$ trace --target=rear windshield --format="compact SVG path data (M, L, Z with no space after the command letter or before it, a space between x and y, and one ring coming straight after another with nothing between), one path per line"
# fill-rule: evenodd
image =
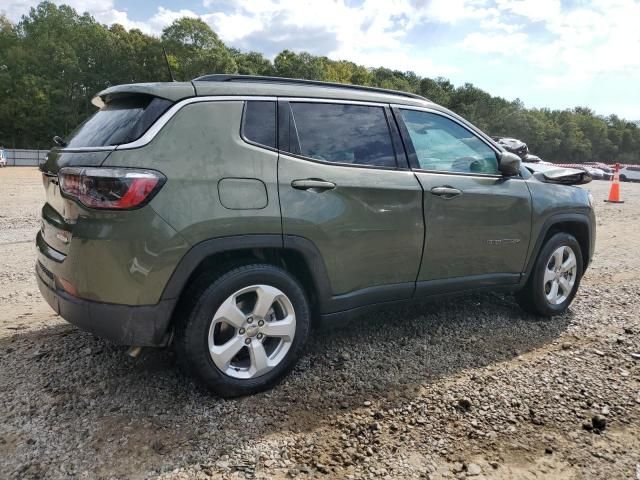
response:
M110 101L101 109L85 121L67 138L67 148L106 146L113 146L133 141L139 138L171 105L171 101L155 97L138 95L124 98L117 98Z

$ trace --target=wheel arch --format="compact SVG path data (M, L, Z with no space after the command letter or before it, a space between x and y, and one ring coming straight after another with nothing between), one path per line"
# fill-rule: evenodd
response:
M525 284L531 273L541 250L548 240L556 233L568 233L575 237L580 247L583 260L583 273L587 269L593 252L592 237L594 231L591 219L585 214L572 213L570 214L560 214L550 217L543 225L538 236L533 250L528 261L526 270L521 281L521 285Z
M161 299L178 299L176 309L180 308L180 299L196 277L205 270L219 270L221 274L227 269L240 265L258 262L279 266L293 275L301 284L309 300L312 311L319 313L324 311L331 296L331 290L325 264L317 247L309 240L298 236L264 235L243 235L218 238L205 241L192 247L179 262L164 289Z

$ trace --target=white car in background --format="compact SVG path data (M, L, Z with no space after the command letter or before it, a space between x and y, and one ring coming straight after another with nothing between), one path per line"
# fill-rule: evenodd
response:
M640 182L640 166L636 165L628 165L620 169L619 173L620 181L636 182Z
M601 162L585 162L584 165L601 170L604 172L604 177L603 179L607 180L611 180L613 177L613 172L614 174L613 168L609 165L605 164Z
M527 154L523 159L523 162L530 163L536 163L543 162L543 161L539 156L531 154Z
M576 169L581 170L587 173L592 179L596 180L600 180L609 179L605 171L599 168L597 168L588 164L581 163L579 164L556 164L556 166L566 168Z
M543 172L550 169L561 168L556 165L548 162L527 162L523 164L527 169L533 173L538 172Z
M599 180L606 179L606 172L601 169L594 167L585 165L581 168L583 169L595 180Z

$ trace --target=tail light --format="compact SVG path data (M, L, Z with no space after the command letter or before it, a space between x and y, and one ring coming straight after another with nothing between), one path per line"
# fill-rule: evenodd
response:
M157 171L149 170L122 168L65 167L60 170L58 174L61 191L64 196L78 201L87 207L98 209L122 210L139 208L149 202L166 181L166 177Z

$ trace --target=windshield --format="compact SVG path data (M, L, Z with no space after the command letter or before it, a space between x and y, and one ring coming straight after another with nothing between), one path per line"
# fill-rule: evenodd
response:
M171 103L167 100L149 96L138 95L111 100L101 109L80 125L67 139L67 148L106 146L113 146L130 142L138 138L167 110Z

